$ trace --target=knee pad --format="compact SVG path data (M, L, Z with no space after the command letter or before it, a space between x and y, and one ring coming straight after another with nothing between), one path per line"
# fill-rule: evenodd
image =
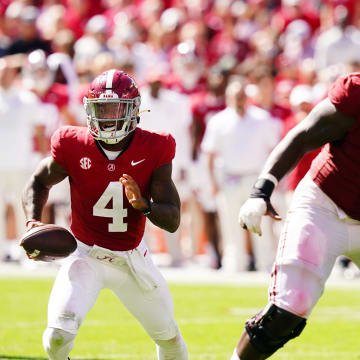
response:
M285 310L280 308L273 304L269 304L263 311L247 321L245 328L249 336L251 344L261 353L262 353L268 357L284 345L291 339L300 335L306 324L306 319L293 314Z

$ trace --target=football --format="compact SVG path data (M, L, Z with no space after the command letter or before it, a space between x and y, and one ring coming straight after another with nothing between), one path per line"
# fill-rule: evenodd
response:
M28 254L37 260L46 261L51 261L61 259L66 257L76 250L77 244L73 235L66 228L52 224L45 224L33 228L25 233L21 239L20 244Z

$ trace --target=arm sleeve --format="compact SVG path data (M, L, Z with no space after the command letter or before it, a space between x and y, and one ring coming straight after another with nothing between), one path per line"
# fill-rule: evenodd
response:
M352 116L356 116L356 118L360 108L359 102L360 96L360 73L354 73L346 76L342 76L337 79L331 86L328 93L328 96L330 100L335 106L337 109L346 115Z

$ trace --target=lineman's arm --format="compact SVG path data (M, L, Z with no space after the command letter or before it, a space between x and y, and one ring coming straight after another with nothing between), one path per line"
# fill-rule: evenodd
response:
M51 157L47 157L41 161L24 188L22 196L22 204L27 219L41 221L41 216L43 208L48 198L49 192L52 186L60 182L68 176L65 170Z
M172 168L172 164L170 163L162 166L155 170L152 175L150 188L151 196L153 201L151 203L142 196L136 183L131 176L125 174L119 179L125 188L125 193L131 205L136 209L143 212L148 209L150 204L150 213L146 216L152 223L161 228L170 232L175 232L180 224L180 199L176 188L171 178Z
M354 125L356 119L345 115L336 109L329 99L325 99L312 110L309 115L288 133L281 142L277 145L268 158L263 169L262 173L269 173L276 177L278 181L294 167L306 153L322 146L327 143L342 139L350 128Z
M292 129L274 149L269 156L248 200L240 210L239 219L241 226L261 235L260 223L262 215L268 215L276 219L280 219L270 202L270 197L274 188L277 184L289 171L295 167L300 160L307 152L320 147L329 142L341 140L355 123L356 119L340 112L327 98L317 105L302 122Z

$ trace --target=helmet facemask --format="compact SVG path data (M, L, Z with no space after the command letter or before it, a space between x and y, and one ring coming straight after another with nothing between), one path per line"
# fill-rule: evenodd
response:
M90 134L97 140L103 141L109 144L115 144L119 142L123 139L136 128L138 115L140 104L140 96L129 99L119 98L117 94L111 91L107 91L98 98L92 98L84 97L84 104L87 114L87 123Z

